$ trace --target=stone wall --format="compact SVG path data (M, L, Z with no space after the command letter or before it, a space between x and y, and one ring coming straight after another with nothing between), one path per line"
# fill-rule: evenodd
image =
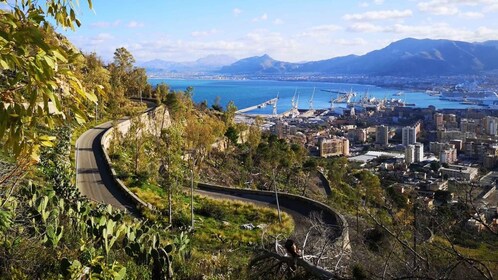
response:
M146 208L153 209L152 205L143 201L124 185L124 184L121 180L117 178L117 174L113 168L112 169L111 161L107 152L114 134L114 130L116 130L123 135L126 135L130 130L132 123L131 119L127 118L122 120L116 125L108 129L103 135L101 139L101 146L104 154L104 158L112 174L114 181L124 194L131 199L137 208ZM144 130L155 135L159 135L161 128L166 128L171 125L171 119L168 111L165 107L161 106L159 107L151 108L139 116L139 120L144 126Z

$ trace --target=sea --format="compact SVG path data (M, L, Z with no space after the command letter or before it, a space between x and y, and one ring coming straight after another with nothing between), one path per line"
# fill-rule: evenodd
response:
M271 99L278 97L277 108L277 113L282 113L292 109L292 100L298 103L298 109L330 109L332 99L338 98L338 94L329 91L356 92L356 97L351 101L358 101L365 96L378 99L400 99L413 107L426 108L431 105L439 109L456 109L479 108L475 106L439 99L439 96L432 96L423 91L400 90L369 85L361 84L296 81L247 80L205 80L187 79L183 80L177 79L149 79L149 83L154 86L163 82L167 84L174 90L184 90L190 86L194 88L193 95L193 101L198 102L206 101L210 107L219 98L219 104L225 107L230 101L234 102L238 109L242 109L260 104ZM248 112L254 114L271 114L273 109L270 105L265 107ZM347 107L344 103L335 103L334 107Z

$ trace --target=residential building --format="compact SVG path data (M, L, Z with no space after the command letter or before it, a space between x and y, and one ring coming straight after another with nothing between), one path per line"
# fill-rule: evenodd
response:
M421 143L415 143L414 146L414 161L417 162L422 162L424 158L424 145Z
M378 126L376 132L376 144L378 144L382 146L387 146L388 144L389 130L388 126L380 125L382 126Z
M320 155L321 157L342 156L349 156L349 141L347 138L342 137L328 138L320 138L319 143L319 147Z
M457 161L457 150L454 148L446 148L448 149L441 150L439 154L439 158L441 163L453 164L454 163Z
M471 167L459 165L450 165L447 167L441 167L440 170L442 176L445 177L450 178L454 178L458 180L466 181L470 181L477 177L478 173L478 168Z
M405 147L406 146L417 143L416 142L416 129L413 127L403 127L402 130L402 143Z
M435 113L434 116L434 120L436 128L436 129L441 130L439 129L444 129L444 115L441 113Z
M405 162L408 164L414 163L415 161L415 145L407 145L405 149Z

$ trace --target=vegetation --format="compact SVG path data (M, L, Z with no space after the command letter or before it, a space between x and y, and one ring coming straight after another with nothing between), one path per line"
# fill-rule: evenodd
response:
M9 279L138 279L255 278L319 278L324 275L357 279L380 278L448 278L491 279L498 273L496 248L498 244L497 233L481 222L480 232L469 229L466 223L470 216L479 221L472 201L464 200L432 209L412 193L402 193L390 183L389 176L379 177L373 172L356 167L343 158L319 159L310 157L302 143L279 139L274 135L260 132L258 118L253 126L234 123L235 106L232 102L224 109L217 101L210 110L205 103L194 104L192 100L193 88L173 93L165 83L153 88L148 84L144 70L133 66L134 58L125 48L116 49L112 63L106 66L96 54L81 54L66 38L56 33L49 22L65 28L80 26L73 1L12 1L12 10L0 10L0 138L2 144L0 178L0 276ZM75 187L71 156L71 139L92 125L89 120L110 120L125 115L132 116L132 125L127 135L117 135L111 146L111 156L120 177L139 197L152 204L156 210L143 212L145 219L139 220L109 206L90 202L80 196ZM333 244L335 230L315 216L310 218L308 231L300 234L293 233L294 221L285 213L280 221L277 211L245 203L211 199L188 192L184 189L197 179L233 186L299 194L315 198L345 213L349 226L351 251ZM162 123L157 134L147 134L136 115L146 107L132 103L128 97L156 99L156 103L167 107L173 124ZM332 193L327 198L320 189L319 170L326 176ZM254 231L240 227L249 222L258 226ZM437 195L448 201L448 193L441 192Z

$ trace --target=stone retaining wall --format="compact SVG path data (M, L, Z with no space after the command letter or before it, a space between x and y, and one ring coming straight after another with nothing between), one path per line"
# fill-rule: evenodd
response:
M117 178L117 173L112 167L110 158L107 152L113 136L114 130L116 130L123 135L127 134L131 127L132 123L132 119L127 119L120 122L115 126L108 129L103 135L101 139L101 145L106 163L111 171L113 179L117 185L128 198L130 198L137 208L144 208L153 209L152 205L143 201L139 197L126 187L122 181ZM168 110L161 106L159 107L151 108L139 116L140 121L144 126L145 130L155 135L159 135L161 128L167 128L171 123L171 121Z
M343 216L330 207L322 203L302 196L285 193L279 193L278 195L281 206L289 208L284 204L304 204L314 208L313 212L322 213L325 222L337 227L336 232L337 237L334 243L343 248L349 250L351 249L350 244L348 226L347 222ZM237 195L243 194L265 196L272 200L275 195L273 191L266 191L247 189L241 189L203 183L198 183L198 189L205 190L217 191Z

